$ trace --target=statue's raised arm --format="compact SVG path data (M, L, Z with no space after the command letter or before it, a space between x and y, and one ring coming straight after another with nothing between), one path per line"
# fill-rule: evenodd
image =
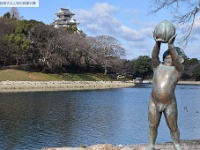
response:
M175 34L168 42L169 53L170 53L172 60L173 64L178 72L179 72L180 76L181 76L184 70L184 67L182 63L183 63L185 58L185 54L184 54L183 50L178 47L174 47L174 44L173 44L175 40L176 36Z
M159 55L160 51L161 42L157 41L155 45L154 46L152 53L152 65L153 69L157 67L160 63Z

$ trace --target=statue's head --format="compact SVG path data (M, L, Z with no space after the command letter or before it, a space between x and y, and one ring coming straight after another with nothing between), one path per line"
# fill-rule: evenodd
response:
M185 53L182 49L178 47L174 47L178 55L180 62L183 63L184 62L186 57ZM163 53L163 62L167 56L170 55L169 49L167 50Z

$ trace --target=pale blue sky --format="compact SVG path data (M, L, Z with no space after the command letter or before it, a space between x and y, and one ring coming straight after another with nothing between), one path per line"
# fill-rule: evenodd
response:
M122 45L126 50L126 59L135 59L141 55L146 55L151 56L151 52L155 42L152 36L152 33L156 25L161 21L165 19L172 21L172 15L169 10L163 10L155 14L148 15L150 5L149 0L145 1L131 0L105 0L107 1L99 0L83 0L85 1L77 0L53 0L49 1L45 0L39 0L40 3L38 8L17 8L21 16L28 20L33 19L44 22L46 24L52 23L55 17L55 13L59 11L60 8L69 8L71 12L75 13L74 19L75 19L80 23L79 28L84 31L87 35L91 36L104 35L110 35L119 40L122 44ZM194 27L194 31L192 34L187 47L184 49L187 56L191 58L196 58L200 59L200 54L199 50L200 44L199 43L200 22L197 22ZM0 16L9 11L10 11L10 8L0 8ZM163 43L161 54L167 49L167 45ZM180 37L179 33L177 37ZM183 47L179 45L177 46Z

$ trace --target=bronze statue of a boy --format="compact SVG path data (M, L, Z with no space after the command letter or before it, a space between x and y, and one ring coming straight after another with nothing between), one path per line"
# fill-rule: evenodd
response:
M152 54L152 61L153 69L154 73L153 78L152 90L149 103L148 111L149 131L148 135L149 143L147 149L148 150L155 150L155 143L157 136L157 131L162 113L164 114L168 127L169 127L174 146L176 150L181 150L179 139L180 139L180 135L177 123L177 115L178 115L176 98L174 92L176 85L178 81L182 75L184 70L183 62L185 58L185 55L182 49L178 48L173 45L176 35L174 35L168 42L168 50L164 52L163 57L163 62L161 63L159 59L159 54L161 45L161 41L156 41L156 43L153 49Z

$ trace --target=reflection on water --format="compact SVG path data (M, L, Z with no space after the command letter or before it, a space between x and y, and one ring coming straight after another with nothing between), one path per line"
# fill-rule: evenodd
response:
M110 143L116 145L121 144L126 145L140 143L147 143L148 120L147 119L148 101L151 89L151 84L137 86L133 88L127 88L104 90L60 92L38 92L16 93L0 93L0 149L13 149L17 150L26 149L37 149L45 147L70 146L91 145L99 143ZM179 113L179 126L181 133L181 139L191 139L200 138L200 128L199 124L200 120L200 106L199 95L200 86L186 85L178 85L176 91ZM157 142L166 142L171 141L170 134L163 117L159 127L159 132Z

